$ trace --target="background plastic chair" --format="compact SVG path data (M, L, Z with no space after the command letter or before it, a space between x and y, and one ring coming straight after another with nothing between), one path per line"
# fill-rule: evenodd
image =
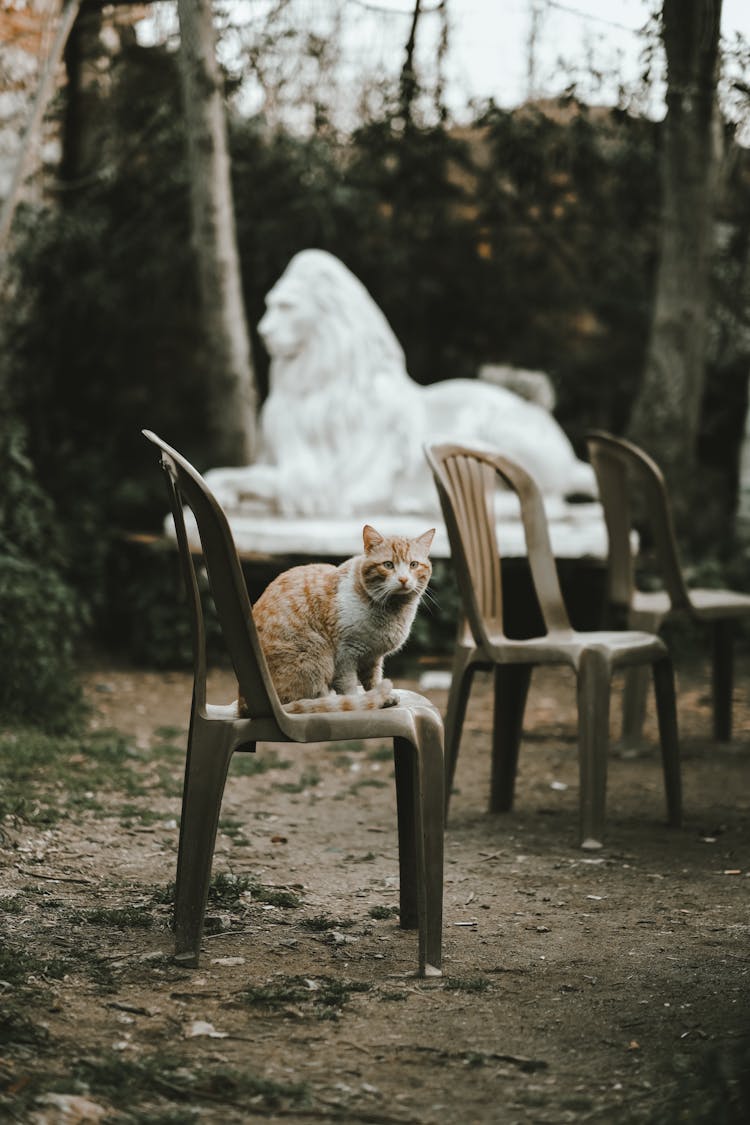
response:
M443 732L440 714L428 700L412 692L399 692L399 705L388 709L289 715L281 705L269 674L253 621L245 581L226 517L198 472L178 453L150 431L142 431L161 451L161 463L166 472L182 568L191 612L194 655L194 683L185 773L175 895L176 960L187 966L197 966L221 802L231 755L236 751L254 751L258 742L311 743L378 738L393 738L396 782L400 880L400 927L419 930L419 969L421 976L440 975L441 955L444 805L443 782ZM221 629L250 717L238 717L236 705L218 706L206 702L206 661L204 621L193 559L188 544L183 514L184 503L193 511L200 536L203 556Z
M586 438L590 459L596 473L608 531L609 545L608 599L613 612L629 627L658 632L665 621L682 615L710 625L712 634L713 737L720 741L730 741L732 730L733 649L736 624L741 617L750 618L750 595L725 589L688 589L681 566L676 541L671 505L663 474L652 458L634 444L602 431L591 431ZM637 588L631 537L636 496L635 489L639 494L653 549L655 563L663 585L662 590L642 591ZM643 725L648 684L637 670L627 676L623 716L623 738L629 742L640 740Z
M451 791L472 675L477 668L494 669L495 693L490 811L508 811L512 806L524 708L532 670L537 665L567 664L574 668L577 678L580 790L580 843L583 848L601 847L604 831L611 678L615 669L638 664L652 665L656 692L669 824L678 827L681 821L681 781L672 666L666 647L658 637L644 632L578 632L571 627L561 592L541 494L533 479L517 464L499 455L446 443L425 450L436 481L449 537L465 618L460 624L447 712L445 740L446 802ZM531 574L546 630L543 636L521 640L509 638L504 631L500 557L494 511L495 490L504 483L519 495Z

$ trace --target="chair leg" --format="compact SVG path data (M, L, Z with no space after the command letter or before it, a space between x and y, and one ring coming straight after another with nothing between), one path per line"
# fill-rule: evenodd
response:
M394 741L394 758L397 810L399 866L399 922L402 929L417 929L419 924L417 900L416 815L417 765L416 754L411 742L397 737Z
M731 741L732 733L733 654L735 623L731 618L714 622L712 630L712 676L713 732L715 740L725 742Z
M622 743L626 746L638 747L642 742L649 685L649 668L645 665L636 665L626 668L623 702ZM665 617L664 612L652 611L635 611L631 609L628 613L626 627L630 629L658 634Z
M222 726L215 732L202 722L191 723L184 784L175 895L175 960L185 967L197 967L199 960L201 939L221 803L229 764L234 746L231 729Z
M671 660L667 657L653 663L653 674L662 757L668 818L669 826L678 827L682 824L681 771L676 706L674 674Z
M510 811L513 804L518 757L525 707L533 665L522 664L496 665L494 672L495 689L494 696L493 742L489 809L491 813Z
M445 814L447 815L453 784L462 730L475 667L471 660L471 651L459 646L456 650L452 672L452 677L445 722Z
M622 742L627 746L634 746L640 744L642 740L649 683L648 667L638 665L626 669L623 700Z
M577 673L580 797L580 846L585 849L597 849L603 846L605 814L611 680L611 667L609 661L599 652L588 650L582 654Z
M442 956L443 844L444 828L444 793L443 733L440 718L431 710L426 709L415 715L416 741L414 745L404 739L394 739L395 760L402 763L396 769L399 828L400 872L407 875L401 890L401 926L413 925L415 902L419 931L419 972L422 977L441 975ZM409 858L404 862L404 851Z

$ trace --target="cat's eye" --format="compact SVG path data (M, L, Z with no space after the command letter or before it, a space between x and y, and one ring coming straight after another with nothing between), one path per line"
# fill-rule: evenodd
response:
M384 560L382 564L384 568L391 570L394 569L394 564L392 561L388 560Z
M417 568L419 564L417 560L412 560L410 563L410 567L411 569L415 569Z

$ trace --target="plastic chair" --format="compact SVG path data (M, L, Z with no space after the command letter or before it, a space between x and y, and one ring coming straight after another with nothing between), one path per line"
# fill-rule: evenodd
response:
M521 467L501 455L445 443L425 450L436 481L451 546L465 618L460 622L447 710L445 741L446 804L451 791L471 681L476 668L493 669L495 687L490 812L511 810L525 704L532 670L536 665L571 665L577 676L580 790L580 844L584 849L603 846L611 681L614 670L638 664L652 665L658 704L661 744L669 824L678 827L681 822L681 780L672 664L666 647L658 637L644 632L575 631L571 626L561 592L541 494L535 482ZM494 508L497 485L511 487L519 497L531 574L546 633L530 639L512 639L504 631L500 557Z
M671 505L664 477L658 465L642 449L627 441L602 431L591 431L586 437L590 459L596 474L609 537L608 599L613 610L628 626L658 632L665 622L681 615L710 625L712 633L712 676L713 732L715 740L730 741L732 732L733 647L736 622L742 618L750 618L750 595L726 589L689 589L684 577L677 547ZM664 589L642 592L636 586L632 544L634 486L643 499L646 519L653 543L655 561ZM626 679L622 737L628 742L636 742L641 738L648 684L635 672Z
M254 751L258 742L312 743L379 738L393 738L396 782L400 883L400 926L405 929L419 929L419 971L422 976L440 975L441 957L444 805L443 784L443 730L439 712L425 697L399 690L399 705L387 709L289 715L279 701L255 630L247 588L226 516L197 471L178 453L152 432L142 431L161 451L161 464L166 473L180 557L191 612L194 656L194 682L183 795L175 896L176 961L193 968L198 962L220 807L230 760L234 751ZM215 706L206 701L205 629L196 573L185 530L183 503L192 510L199 531L204 560L221 629L250 717L238 717L237 706Z

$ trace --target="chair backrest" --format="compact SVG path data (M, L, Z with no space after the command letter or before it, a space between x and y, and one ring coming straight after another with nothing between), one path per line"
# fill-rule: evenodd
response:
M586 435L589 457L596 475L609 538L609 598L614 605L628 607L636 584L631 535L633 528L634 486L642 496L645 516L652 539L657 566L673 607L686 609L690 602L678 554L671 504L662 472L654 460L640 448L627 440L596 430Z
M495 494L502 481L519 496L528 559L535 591L547 633L571 632L571 628L560 587L541 493L535 482L521 466L498 454L448 443L425 447L425 453L435 480L447 529L465 615L475 641L478 645L489 645L491 635L504 635L500 546L498 542L495 509Z
M182 569L190 607L193 642L196 705L204 708L206 701L206 659L204 618L195 566L186 531L183 505L193 512L202 546L203 557L220 626L238 681L241 694L253 719L272 718L283 725L285 716L269 673L252 617L252 608L240 562L226 515L200 475L186 459L151 431L143 430L144 436L161 450L161 464L166 474Z

